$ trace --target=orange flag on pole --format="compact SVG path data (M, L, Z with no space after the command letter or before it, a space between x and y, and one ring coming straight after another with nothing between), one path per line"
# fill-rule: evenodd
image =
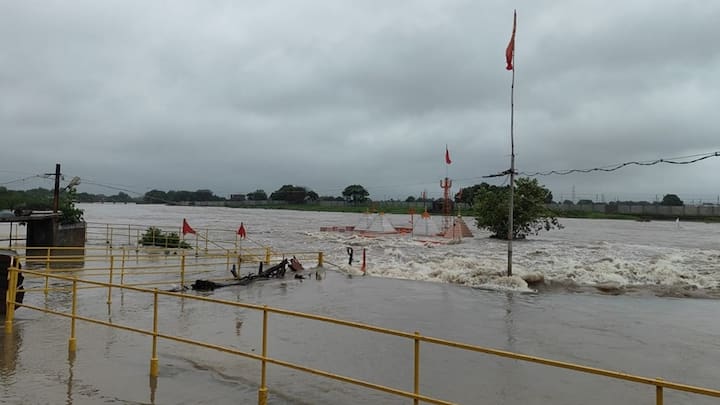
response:
M196 232L188 223L184 217L183 220L182 231L183 235L188 234L186 233L196 234Z
M514 54L515 42L516 24L517 18L516 11L514 11L513 28L511 38L508 45L506 49L506 70L514 70Z

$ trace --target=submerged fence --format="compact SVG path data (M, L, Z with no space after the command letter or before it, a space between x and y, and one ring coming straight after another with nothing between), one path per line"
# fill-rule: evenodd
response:
M153 379L158 376L160 364L157 343L161 340L171 341L226 353L258 361L261 365L258 394L258 405L266 405L268 397L267 365L273 365L302 372L409 399L415 403L449 404L453 402L422 394L420 376L422 360L420 348L424 345L438 345L463 351L479 353L584 373L654 387L655 404L663 404L665 390L676 390L703 396L720 398L720 391L663 380L592 367L442 339L423 335L419 332L412 333L329 317L261 305L229 301L179 292L160 291L156 288L150 289L144 284L168 284L168 278L159 277L175 273L173 280L181 279L191 272L184 255L172 256L163 254L162 259L169 262L148 266L137 266L130 271L127 266L127 256L123 255L118 268L118 259L113 255L106 258L110 265L104 268L84 265L101 260L93 255L68 258L47 257L45 262L36 262L46 266L31 270L23 269L24 277L43 279L45 288L39 289L28 289L26 293L41 291L46 294L61 290L72 294L71 308L67 311L22 303L23 308L70 319L68 347L71 354L76 351L78 343L76 324L80 321L149 336L149 374ZM268 345L270 313L305 320L312 320L347 328L368 331L378 335L389 335L403 338L413 350L413 363L405 365L413 372L412 390L405 390L318 369L272 357ZM167 333L159 328L159 297L201 301L215 305L249 309L255 311L261 317L262 329L260 345L262 349L260 354ZM110 304L113 291L126 290L152 297L153 320L152 330L77 314L78 302L82 297L79 291L87 288L106 288ZM5 320L6 331L12 331L17 291L15 287L20 270L11 266L9 273L9 288L6 299L7 312ZM123 278L129 274L158 275L158 279L143 283L125 283ZM83 260L83 278L79 278L72 268L56 268L73 260ZM265 251L266 256L259 254L252 256L259 260L274 256L272 252ZM221 266L227 264L227 257L217 256L222 259L214 265ZM320 266L322 263L322 253L315 253ZM48 288L49 280L54 280L55 287Z

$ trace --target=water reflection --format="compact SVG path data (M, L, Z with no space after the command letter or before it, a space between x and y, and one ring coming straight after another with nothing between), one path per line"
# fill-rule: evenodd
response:
M74 388L73 390L74 374L74 365L76 357L76 353L73 351L69 351L68 362L68 375L66 397L66 405L73 405L73 396Z
M507 341L508 349L514 351L515 347L516 337L515 337L517 333L514 318L513 313L515 306L515 300L513 292L506 292L504 305L505 313L504 317L505 331L507 337Z
M0 332L2 335L2 346L0 349L0 381L2 381L4 386L12 383L11 378L15 374L18 357L22 343L22 326L16 322L13 326L12 331L8 332L4 327L5 321L4 317L0 319L2 323L3 327L0 327Z
M157 391L158 377L149 376L150 399L150 404L155 404L156 392Z
M242 318L236 316L235 325L236 336L241 336L241 333L243 322Z

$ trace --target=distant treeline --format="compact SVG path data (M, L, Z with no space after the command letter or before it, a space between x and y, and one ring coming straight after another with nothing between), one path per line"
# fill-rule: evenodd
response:
M53 206L53 191L49 189L39 188L24 190L10 190L4 187L0 187L0 209L8 210L25 209L40 211L45 210L51 210ZM122 193L113 196L97 195L86 193L76 193L71 197L76 202L138 202L138 200L131 198L128 194ZM61 202L69 197L68 189L60 191L60 198Z
M113 203L177 204L181 203L218 202L230 201L234 203L249 202L282 202L294 205L302 205L323 202L351 203L363 206L372 201L366 189L360 185L350 185L344 189L341 196L321 196L306 187L289 185L285 185L268 195L262 188L246 194L231 194L229 198L218 196L208 189L200 189L195 191L177 190L165 191L154 189L141 196L133 197L123 191L114 195L94 194L83 192L77 192L72 196L75 202L86 203L106 202ZM10 190L0 186L0 209L13 209L22 208L40 210L52 208L53 195L52 190L40 188L25 190ZM484 183L470 187L463 188L453 196L451 204L461 203L469 207L473 206L476 193L481 189L496 187ZM607 205L647 205L684 206L683 201L674 194L666 194L660 202L632 201L614 201ZM442 199L409 196L403 202L412 203L429 203L442 204ZM582 205L593 204L592 200L581 200L577 202L566 200L555 203L565 205ZM552 193L548 192L546 203L553 203ZM61 199L68 195L64 189L61 193ZM439 208L433 206L433 211Z

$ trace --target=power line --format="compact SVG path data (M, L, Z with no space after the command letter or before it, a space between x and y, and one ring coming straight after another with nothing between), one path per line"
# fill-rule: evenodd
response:
M83 180L83 183L97 186L109 189L135 194L139 196L141 196L145 194L143 193L131 190L124 188L108 185L95 182L86 180Z
M29 176L22 178L13 180L6 182L0 183L0 186L2 186L20 182L24 182L24 181L36 178L40 178L47 179L50 177L44 175L40 175L36 174L36 175Z
M593 168L583 169L553 170L542 172L520 172L518 174L530 177L553 175L566 175L574 173L607 172L615 171L625 167L634 165L641 166L652 166L662 163L678 165L685 165L695 163L712 157L716 157L720 156L720 152L710 152L712 153L699 154L686 156L667 158L662 158L654 160L644 161L632 161ZM510 174L509 170L500 173L483 176L483 178L488 178L504 176Z

